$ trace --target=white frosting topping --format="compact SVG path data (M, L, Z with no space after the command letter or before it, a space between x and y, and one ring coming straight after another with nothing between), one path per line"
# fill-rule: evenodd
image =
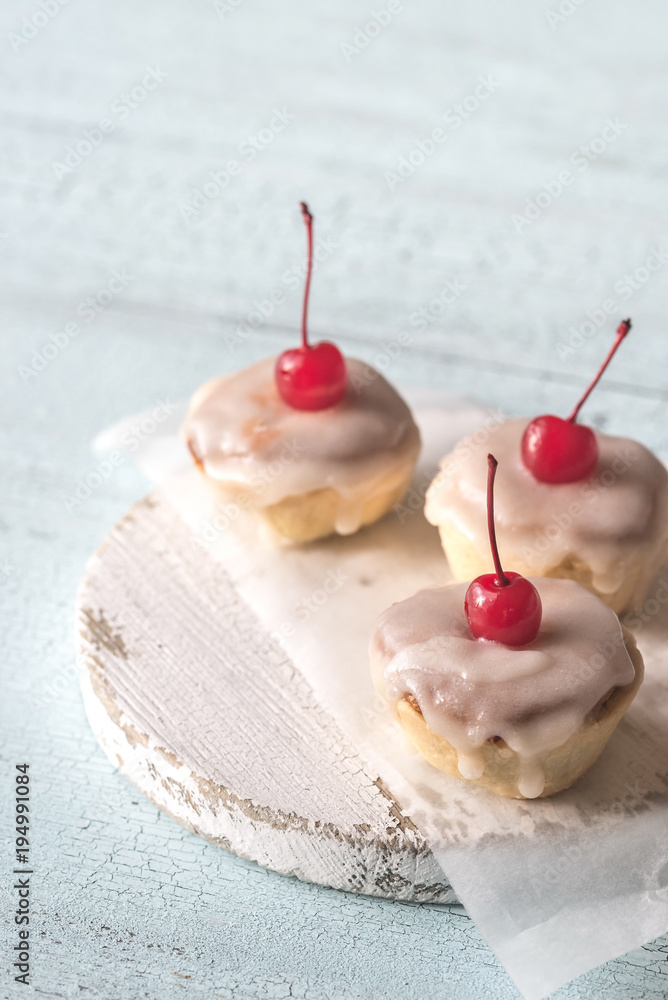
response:
M441 470L427 492L425 515L433 525L451 522L491 564L486 514L487 451L491 451L500 463L495 482L495 513L498 544L503 565L513 568L519 561L536 575L542 575L572 556L592 569L594 587L602 594L614 593L623 582L629 563L645 553L654 559L657 545L664 547L668 540L668 471L648 449L633 440L596 433L600 456L595 474L587 480L566 484L546 484L535 479L522 462L520 446L528 418L500 425L481 446L473 436L464 440L441 462Z
M346 358L350 380L344 398L333 407L319 411L295 410L283 401L277 391L274 376L276 358L267 358L237 373L209 381L195 393L181 433L206 474L238 494L251 497L253 506L270 506L284 499L331 487L343 498L337 515L337 530L344 535L358 529L364 505L373 496L399 485L418 456L421 438L408 406L382 375L360 360Z
M398 701L408 694L414 697L428 726L456 749L461 776L475 780L485 771L480 749L486 741L499 736L520 757L519 793L528 798L540 796L545 784L538 757L562 745L581 728L587 716L595 712L614 688L627 686L634 680L635 670L625 646L617 615L596 597L571 580L531 579L543 602L543 618L537 638L526 647L509 647L499 643L472 638L464 610L467 582L426 590L389 608L381 615L371 642L371 672L376 689L395 711Z

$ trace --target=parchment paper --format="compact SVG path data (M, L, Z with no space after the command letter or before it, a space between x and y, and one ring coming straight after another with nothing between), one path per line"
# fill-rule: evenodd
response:
M646 678L639 694L598 763L573 788L549 800L510 801L443 775L409 750L370 684L367 647L377 616L392 603L451 578L435 530L425 522L420 501L441 457L464 434L477 428L481 459L493 448L494 430L504 416L467 403L406 389L422 430L425 445L412 490L403 504L376 525L350 538L334 538L302 548L277 548L260 538L252 522L208 487L175 434L185 410L180 408L136 447L137 436L127 433L141 415L113 427L94 442L97 449L124 450L130 440L133 458L178 509L193 531L194 542L224 565L269 632L279 639L322 703L401 803L427 841L467 910L526 1000L540 1000L569 980L668 931L668 568L659 577L639 614L627 621L635 630L646 665Z

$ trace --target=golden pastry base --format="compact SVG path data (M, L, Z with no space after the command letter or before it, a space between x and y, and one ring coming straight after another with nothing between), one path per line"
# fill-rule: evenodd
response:
M269 527L272 533L284 542L305 543L336 533L336 518L342 502L342 496L332 488L326 488L298 496L288 497L276 504L262 508L257 508L256 512ZM408 490L413 470L412 462L404 477L395 487L372 497L364 504L360 527L370 525L385 515L393 506L399 502Z
M648 587L663 562L664 552L662 546L657 546L653 561L639 556L627 567L622 584L616 591L608 593L601 592L594 586L591 568L572 554L546 571L540 572L520 559L514 559L511 565L505 567L528 577L537 576L573 580L597 596L619 615L633 610L641 606L647 595ZM471 580L482 574L492 572L491 557L487 552L483 558L468 538L449 522L438 525L441 543L454 577L461 581Z

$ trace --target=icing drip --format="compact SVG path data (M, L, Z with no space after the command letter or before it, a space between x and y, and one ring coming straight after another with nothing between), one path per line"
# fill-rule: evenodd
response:
M470 753L458 752L458 768L460 773L465 779L474 780L481 777L484 772L484 762L481 754L474 752Z
M532 578L543 603L543 621L537 638L529 646L518 648L472 638L464 611L465 583L423 591L391 607L380 617L371 645L371 670L376 689L393 709L408 694L414 698L428 726L447 740L457 751L460 774L471 780L483 774L483 759L479 749L488 741L501 739L520 757L519 793L530 798L540 795L545 785L539 757L563 744L583 726L586 718L612 689L630 684L636 675L616 615L596 597L572 581Z
M544 484L535 479L521 461L520 444L528 419L501 424L484 446L475 443L475 436L465 439L441 462L441 470L428 490L424 514L433 525L450 524L472 542L477 552L490 561L486 519L486 476L485 449L491 446L501 468L495 484L496 525L502 563L534 575L543 575L571 558L592 568L594 586L601 594L613 594L623 582L631 563L650 555L652 576L656 549L668 545L668 471L646 447L631 440L597 433L600 454L596 472L589 480L566 484Z
M402 485L420 453L420 436L408 407L391 385L377 372L361 361L347 358L349 382L345 397L336 406L320 411L294 410L283 401L276 390L274 375L275 358L268 358L228 377L214 379L195 392L181 434L205 472L247 506L271 506L286 498L328 488L335 489L342 499L336 514L337 530L342 534L352 534L360 525L366 500Z
M519 792L526 798L535 798L540 796L544 789L545 785L545 780L543 772L539 762L533 758L529 758L520 760L520 770L517 787Z
M365 498L361 497L355 501L351 500L346 504L340 504L335 521L335 526L337 533L343 536L355 533L359 528L362 522Z

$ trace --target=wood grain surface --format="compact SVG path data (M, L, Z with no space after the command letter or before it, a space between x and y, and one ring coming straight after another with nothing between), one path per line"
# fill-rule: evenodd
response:
M453 902L457 899L419 832L378 775L371 774L365 761L320 706L309 687L274 638L264 628L240 596L224 566L191 544L192 535L167 501L152 496L135 505L110 534L88 566L77 601L81 632L80 679L90 724L110 759L153 803L210 842L279 872L339 889L411 901Z
M610 431L635 436L668 458L666 300L668 267L652 267L666 244L665 7L658 0L585 2L550 24L554 0L462 4L406 0L390 24L347 59L343 49L369 21L372 6L353 0L304 4L246 0L233 4L72 0L22 43L11 40L40 7L26 1L2 7L0 241L3 274L2 511L0 545L3 621L1 724L4 873L12 853L6 791L14 763L30 762L34 792L34 996L125 999L182 997L434 1000L508 1000L518 993L460 908L357 896L275 875L196 838L140 797L103 755L87 722L76 679L73 619L77 587L89 556L148 485L127 458L101 470L89 441L116 418L183 398L205 379L292 344L299 313L298 270L303 260L303 232L295 203L308 198L327 249L313 279L312 329L401 378L473 396L491 410L566 412L607 348L614 321L596 325L608 300L635 320L634 338L587 407L588 420ZM666 995L666 938L599 968L557 992L557 1000L658 1000ZM188 222L181 207L233 158L244 168ZM393 192L385 178L438 128L448 136ZM520 233L512 219L568 168L574 178ZM456 128L443 117L491 75L500 86ZM115 127L67 174L54 169L104 118ZM248 161L239 149L284 110L296 116ZM609 119L625 126L614 140L593 150ZM405 330L416 334L410 349L392 358L396 338ZM168 75L142 98L147 66ZM0 996L25 996L3 969ZM274 292L284 296L267 317L254 315ZM76 490L94 472L95 488Z

